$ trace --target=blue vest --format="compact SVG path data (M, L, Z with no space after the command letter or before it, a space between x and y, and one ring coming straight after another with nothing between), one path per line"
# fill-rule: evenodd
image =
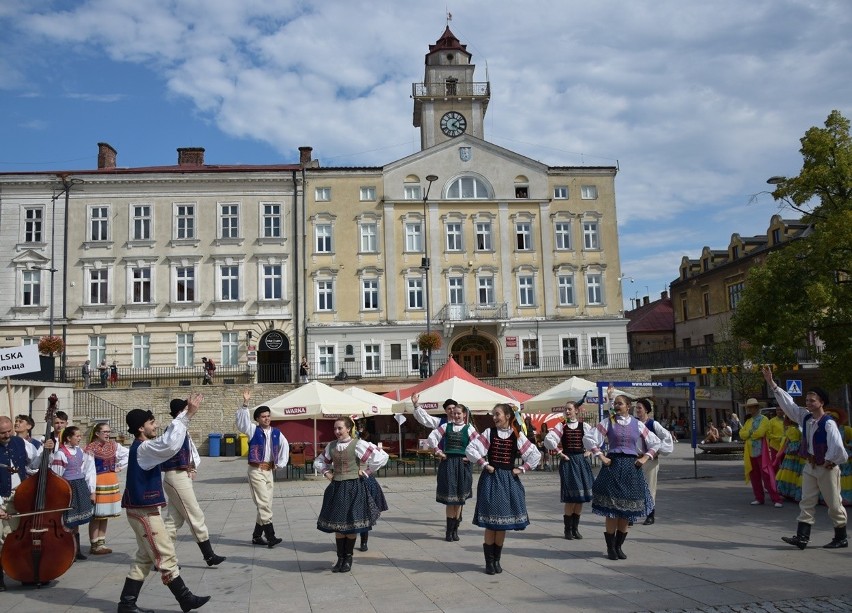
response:
M256 427L254 434L249 442L249 446L248 461L252 463L259 463L264 462L264 455L266 443L266 436L262 428ZM272 451L270 461L274 465L277 461L281 444L281 431L272 426Z
M0 445L0 464L4 464L8 466L14 466L22 483L27 477L26 468L28 460L26 449L26 443L20 437L12 436L7 445ZM5 467L0 470L0 494L5 498L11 495L12 475Z
M818 420L814 420L813 415L810 413L804 417L802 424L803 435L799 450L799 455L806 458L810 455L814 455L814 463L821 466L825 461L825 455L828 449L827 440L827 434L825 424L831 417L827 414ZM809 449L808 430L815 427L813 437L813 449Z
M186 470L191 466L192 456L190 446L189 437L188 434L185 438L180 450L170 459L160 464L161 470Z
M128 467L126 481L126 486L121 503L122 508L145 507L160 507L166 504L162 483L161 470L159 465L149 470L144 470L139 466L137 458L138 449L142 441L137 438L130 447Z

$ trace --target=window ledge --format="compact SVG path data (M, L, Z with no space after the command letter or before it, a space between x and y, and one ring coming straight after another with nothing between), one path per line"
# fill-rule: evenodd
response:
M47 249L47 243L43 242L23 242L16 244L16 251L20 252L26 250L36 250L41 251Z
M287 239L283 237L257 237L256 244L261 246L264 245L285 245Z
M190 238L175 238L170 241L169 246L173 247L192 246L198 246L200 242L200 239Z
M83 246L84 250L99 249L112 249L114 245L114 242L110 240L104 241L84 241Z
M214 244L216 246L221 246L225 245L240 246L244 243L244 238L239 237L235 238L220 238L215 239Z
M126 244L127 249L138 248L146 248L153 249L156 245L156 240L129 240Z

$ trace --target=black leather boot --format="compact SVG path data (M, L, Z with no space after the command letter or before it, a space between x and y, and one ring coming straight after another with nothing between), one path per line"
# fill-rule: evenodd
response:
M627 558L627 557L622 550L622 546L626 538L628 533L624 532L616 531L615 538L615 549L617 557L622 560Z
M607 548L607 555L610 560L617 560L618 556L615 549L615 534L605 532L605 537Z
M452 532L452 540L455 541L459 541L458 530L460 523L460 518L455 518L454 521Z
M485 560L485 570L486 574L491 575L496 574L496 570L494 564L494 544L483 544L483 548Z
M652 511L646 518L644 522L643 521L643 525L651 525L655 523L655 511Z
M834 528L834 539L830 542L822 547L828 549L844 548L848 548L848 543L846 529L846 525Z
M369 532L361 532L360 535L360 542L359 551L365 552L368 551L368 544Z
M343 559L345 555L345 545L346 537L342 538L336 538L337 559L336 563L332 568L332 573L339 573L343 563Z
M496 574L502 573L502 568L500 563L502 550L503 546L497 545L496 543L492 546L494 561L494 569Z
M87 560L87 556L84 555L80 546L80 537L79 532L74 534L74 537L76 545L76 551L75 560Z
M179 575L166 585L175 597L184 613L200 608L210 600L210 596L195 596L185 584L182 578Z
M798 522L797 527L797 533L792 537L782 537L783 542L796 546L801 550L805 549L809 541L811 529L811 525L804 522Z
M268 544L266 540L262 537L263 531L263 526L256 523L255 528L252 535L252 543L256 545L262 545L267 546Z
M215 554L209 540L197 543L203 555L203 557L208 566L214 566L224 562L227 558Z
M564 539L569 540L574 540L573 531L573 515L563 515L564 531Z
M450 517L446 517L445 540L447 542L452 542L452 532L455 521L455 519Z
M580 518L580 514L574 514L572 517L572 532L573 538L579 540L583 538L581 534L579 533L578 529Z
M263 526L263 528L267 543L267 547L271 549L272 548L283 541L283 539L276 537L273 524L270 523Z
M117 613L154 613L153 610L139 608L136 603L140 591L143 585L142 581L126 578L117 609Z
M355 542L355 538L344 537L342 540L344 541L344 555L339 572L344 573L350 572L353 560L353 554Z

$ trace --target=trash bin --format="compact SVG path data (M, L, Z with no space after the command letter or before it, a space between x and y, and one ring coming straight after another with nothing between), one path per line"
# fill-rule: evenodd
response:
M232 456L236 456L236 447L238 438L236 433L225 433L223 440L223 451L222 455L226 457Z
M208 456L211 457L220 457L220 447L222 435L221 433L210 433L208 436L209 447Z
M248 443L249 439L247 435L243 433L239 433L239 455L244 457L248 456Z

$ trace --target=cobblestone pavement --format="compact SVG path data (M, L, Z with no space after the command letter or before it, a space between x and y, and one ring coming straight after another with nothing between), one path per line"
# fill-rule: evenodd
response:
M769 602L757 602L744 605L713 607L703 607L692 609L671 609L664 611L657 611L653 613L835 613L844 613L852 611L852 596L847 595L836 597L806 598ZM652 613L649 611L641 613Z

